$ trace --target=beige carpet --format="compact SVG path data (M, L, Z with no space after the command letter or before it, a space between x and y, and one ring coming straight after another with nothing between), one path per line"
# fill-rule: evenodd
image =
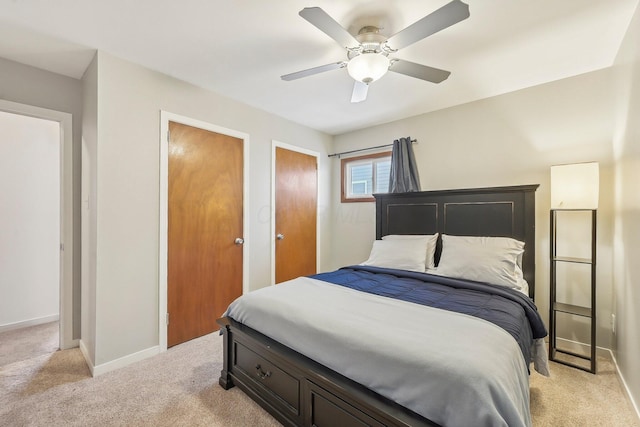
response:
M59 347L59 331L58 321L19 329L7 331L0 333L0 367L8 365L14 362L21 361L42 354L50 354L56 351Z
M172 348L167 352L130 366L92 379L80 352L76 349L43 354L37 349L31 358L0 365L0 426L6 426L247 426L256 427L281 425L236 388L225 392L217 383L222 364L221 353L221 338L215 333ZM545 378L533 373L531 379L532 416L536 427L559 426L640 426L622 390L611 364L603 360L600 364L600 373L596 376L561 365L552 364L553 378ZM0 334L0 356L8 349L7 333ZM19 339L14 333L12 340Z
M547 378L533 372L530 378L531 410L534 427L577 426L638 427L640 423L630 401L624 392L622 385L616 374L614 365L610 359L598 357L597 366L598 374L596 375L560 364L551 362L551 377Z

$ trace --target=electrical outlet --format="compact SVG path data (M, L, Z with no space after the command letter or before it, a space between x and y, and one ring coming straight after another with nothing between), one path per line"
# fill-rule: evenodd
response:
M612 314L611 317L611 325L612 333L615 334L616 332L616 318L615 314Z

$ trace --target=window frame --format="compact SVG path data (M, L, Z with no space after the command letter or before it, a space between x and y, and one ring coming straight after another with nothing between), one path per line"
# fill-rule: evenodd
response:
M350 157L341 159L341 203L375 202L374 196L368 197L348 197L347 186L348 176L346 172L349 164L360 161L370 159L388 158L391 160L392 151L386 151L377 153L359 156ZM374 178L373 189L375 189L375 167L374 170Z

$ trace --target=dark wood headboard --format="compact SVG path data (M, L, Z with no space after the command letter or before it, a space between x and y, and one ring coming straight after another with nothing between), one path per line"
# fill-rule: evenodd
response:
M454 235L510 237L525 242L525 250L522 261L524 276L529 285L529 295L533 300L535 293L535 192L539 185L515 186L402 193L374 194L376 202L376 240L388 234L432 234L436 233ZM436 264L439 260L441 249L441 240L439 239L436 254Z

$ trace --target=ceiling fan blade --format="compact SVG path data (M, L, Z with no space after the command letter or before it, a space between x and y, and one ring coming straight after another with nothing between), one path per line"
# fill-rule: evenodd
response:
M346 67L348 61L342 61L340 62L332 63L292 73L281 76L281 79L287 81L295 80L301 78L328 71L332 70Z
M435 83L439 83L445 80L449 77L450 73L449 71L439 69L407 61L396 59L392 59L393 62L389 69L391 71Z
M357 103L366 100L369 85L359 81L355 81L351 101L353 103Z
M355 47L359 46L360 44L353 36L322 9L318 7L308 7L303 9L299 13L299 15L333 39L344 48Z
M390 48L397 49L401 49L448 27L469 17L470 15L468 5L459 0L454 0L444 6L407 27L389 38L386 42Z

